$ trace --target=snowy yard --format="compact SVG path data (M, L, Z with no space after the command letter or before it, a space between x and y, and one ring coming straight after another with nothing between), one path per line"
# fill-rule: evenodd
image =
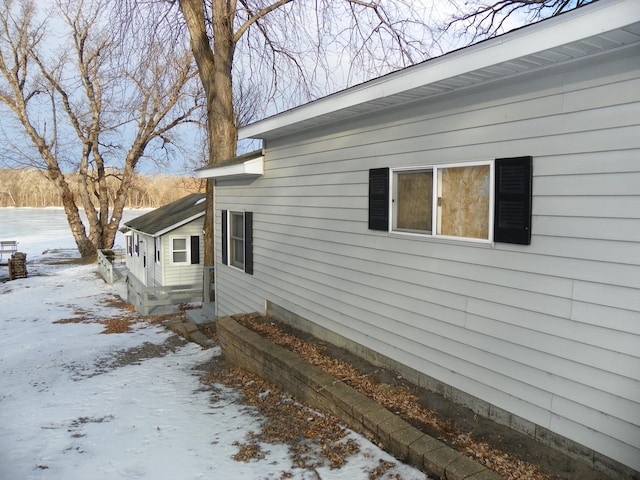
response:
M205 350L194 344L183 344L161 326L139 322L132 332L120 334L101 334L105 327L98 320L118 317L123 311L105 301L117 295L127 296L123 285L109 286L96 276L96 265L45 265L36 257L29 257L29 278L0 284L0 479L155 479L332 479L366 479L381 460L397 463L382 478L425 479L424 474L397 461L355 433L348 435L360 444L360 452L350 458L342 468L331 470L327 464L312 470L293 467L286 445L264 445L265 459L243 462L232 459L238 451L237 443L245 441L250 431L259 431L261 419L253 407L244 406L240 392L217 385L215 390L199 381L203 372L197 368L221 353L217 347ZM136 357L135 352L152 349L156 355ZM96 320L81 322L57 322L81 317Z

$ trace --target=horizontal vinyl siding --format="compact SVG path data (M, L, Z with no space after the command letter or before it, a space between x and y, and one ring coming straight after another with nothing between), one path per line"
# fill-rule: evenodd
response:
M135 243L136 236L135 232L132 236L133 243L131 256L127 255L125 262L129 273L145 285L147 285L147 277L144 265L144 255L146 243L150 237L143 234L137 234L139 239L139 249L137 254L135 250Z
M162 235L161 260L164 274L163 285L168 286L201 284L203 276L202 269L204 255L203 254L203 240L202 236L203 220L199 219ZM187 244L190 245L190 236L200 236L200 264L171 265L171 237L183 237L187 236Z
M462 95L354 121L346 130L325 130L267 142L265 175L247 186L221 186L216 189L216 228L219 236L221 208L254 211L254 276L221 265L218 246L217 305L219 315L262 310L267 299L316 323L439 380L580 443L636 469L640 468L640 82L639 70L618 59L609 65L535 78L519 85L501 84L489 91L472 90ZM521 155L533 155L533 236L531 245L482 245L411 237L367 230L368 168L471 161ZM602 71L617 72L608 79L599 78Z

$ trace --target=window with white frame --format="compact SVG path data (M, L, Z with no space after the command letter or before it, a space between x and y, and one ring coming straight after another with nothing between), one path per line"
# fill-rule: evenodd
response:
M221 210L222 243L221 241L222 265L229 265L242 270L248 274L253 275L253 212L246 211L242 212L226 210Z
M231 211L229 214L229 261L230 265L243 270L245 265L244 244L245 240L244 227L244 213Z
M186 237L171 237L170 241L171 245L171 264L189 264L189 238L185 236Z
M369 210L368 229L412 235L449 238L480 242L497 242L529 245L531 241L533 160L530 156L498 158L490 161L394 168L382 167L369 170Z
M491 227L492 219L492 164L487 162L461 165L441 165L422 168L398 169L393 171L392 203L393 231L448 237L490 241L492 237Z

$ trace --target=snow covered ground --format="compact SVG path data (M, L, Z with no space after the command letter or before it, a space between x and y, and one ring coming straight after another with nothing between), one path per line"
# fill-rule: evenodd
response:
M133 362L118 362L124 352L132 352L146 345L169 345L173 336L162 327L141 323L129 334L101 334L105 327L99 323L54 322L60 320L91 316L101 319L117 317L123 311L103 301L116 295L127 296L122 285L109 286L96 276L96 265L46 265L42 261L48 254L29 256L29 278L0 283L0 479L22 480L31 479L81 480L144 479L162 480L203 479L280 479L288 471L297 479L368 479L368 471L378 466L379 459L396 462L396 466L381 478L425 479L424 474L397 461L359 435L351 434L362 447L341 469L331 470L328 466L312 471L293 468L285 445L264 445L265 459L237 462L231 457L239 451L233 442L245 442L247 433L260 429L260 418L252 408L242 404L238 391L219 386L215 392L200 382L198 367L220 353L218 348L203 350L195 344L177 345L158 356ZM70 238L55 247L73 248ZM29 247L28 241L22 240L20 251ZM39 243L34 249L44 249Z

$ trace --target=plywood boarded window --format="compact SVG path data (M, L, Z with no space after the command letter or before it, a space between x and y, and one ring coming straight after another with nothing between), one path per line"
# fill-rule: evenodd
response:
M487 241L491 240L492 190L492 164L488 162L476 162L472 164L436 165L422 168L400 169L393 171L393 230L399 232Z
M396 209L395 216L396 223L395 227L399 230L422 232L432 232L433 171L410 171L408 172L399 172L396 177L396 194L395 205Z
M443 168L438 170L438 201L439 205L437 219L438 224L437 235L484 239L489 239L490 178L490 165L485 165Z

